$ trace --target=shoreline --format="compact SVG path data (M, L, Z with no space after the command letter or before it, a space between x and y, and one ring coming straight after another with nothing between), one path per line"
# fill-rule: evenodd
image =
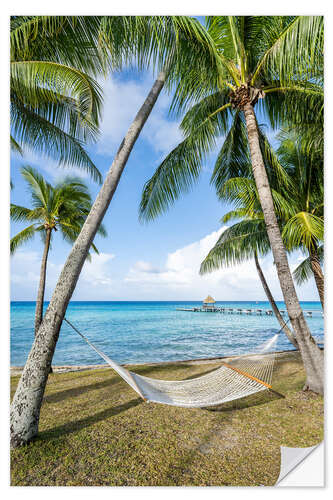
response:
M183 364L210 364L210 363L242 356L243 355L237 355L233 356L227 356L203 358L199 358L180 360L157 362L131 363L127 363L120 365L128 368L135 366L159 366L182 363ZM65 373L99 369L112 368L106 363L102 364L84 365L52 365L53 373ZM10 366L10 375L15 376L20 375L23 369L23 366ZM273 354L273 352L278 356L281 356L288 353L294 353L299 352L295 349L289 349L291 350L274 351L266 354ZM265 354L250 353L249 355L260 356L264 356Z

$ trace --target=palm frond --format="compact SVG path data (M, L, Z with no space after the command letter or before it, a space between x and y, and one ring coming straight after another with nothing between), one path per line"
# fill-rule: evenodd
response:
M228 122L230 119L230 113L228 91L218 91L204 98L198 103L189 109L183 118L180 127L185 136L187 136L194 132L194 133L201 127L206 125L211 126L215 136L218 132L223 135L227 132Z
M35 236L36 230L35 224L32 224L15 235L10 241L10 250L11 254L15 253L16 250L25 243L30 240Z
M301 286L302 285L306 282L312 277L313 277L313 271L311 266L310 257L308 257L302 261L293 272L293 276L297 284L297 285ZM318 247L318 254L320 261L322 265L324 261L324 246L322 245Z
M223 190L224 185L227 179L236 177L247 176L252 176L251 171L251 166L249 158L246 129L243 118L240 112L236 112L230 128L224 140L223 145L217 157L211 179L211 183L214 184L218 196L220 196Z
M322 86L312 82L301 83L291 84L284 88L278 83L273 86L271 91L267 91L264 98L259 101L257 105L260 112L264 113L267 117L272 128L283 127L287 124L301 130L312 124L316 134L323 136L323 110L324 98Z
M23 151L21 147L15 139L10 135L10 145L11 151L12 151L20 155L21 156L23 156Z
M42 175L34 168L29 166L24 166L26 167L21 168L21 173L23 177L29 185L32 196L35 203L34 204L36 208L42 206L45 208L48 206L51 188L50 184L46 182Z
M267 49L262 55L254 72L253 79L269 75L279 75L280 82L287 83L290 81L315 78L320 71L322 63L323 53L323 16L296 16L288 19L284 27L279 26L279 23L273 21L267 32L268 37L267 42ZM265 39L265 35L263 31L263 39ZM274 38L274 29L276 33Z
M214 138L220 134L219 128L220 124L217 120L205 120L167 156L157 169L151 179L145 184L142 195L139 212L140 219L146 221L154 219L160 214L168 209L181 194L189 191L197 180L199 176L204 161L207 155L215 145L217 140Z
M26 221L30 221L36 219L38 219L38 215L35 211L22 206L11 204L10 207L10 217L13 221L17 222Z
M323 218L314 215L303 211L298 213L288 220L284 226L282 233L282 237L288 250L292 250L301 246L302 246L310 250L314 243L323 241L324 233L324 223Z
M229 228L225 230L219 238L217 242L202 263L200 269L200 274L204 274L215 271L220 268L240 264L245 261L254 257L255 252L265 255L270 251L270 245L263 219L247 219L235 224Z
M221 199L234 204L235 208L242 209L249 217L254 213L262 213L262 211L256 186L255 180L243 177L229 178L224 184L219 196ZM292 208L289 203L289 200L284 197L279 191L272 189L271 191L276 212L279 217L284 220L288 219L292 213Z
M99 252L97 248L93 242L91 245L91 246L96 254L99 255Z
M22 104L19 101L11 100L11 126L13 133L20 142L27 149L46 158L48 157L58 161L59 166L76 166L85 170L91 175L93 179L100 183L102 182L102 177L99 171L90 158L79 141L65 132L60 128L55 126L50 122Z
M98 40L100 35L101 17L97 16L11 16L11 22L10 43L11 59L16 61L39 60L60 62L71 66L95 76L103 70L105 60L99 48Z
M16 99L22 102L33 110L38 110L39 103L56 99L57 95L68 97L75 101L76 111L82 127L87 123L92 122L96 127L98 124L101 102L101 90L98 84L89 76L74 68L58 63L47 61L15 61L10 64L11 74L11 91L16 95Z
M222 223L227 223L231 221L232 220L237 220L247 218L249 215L249 213L254 216L254 212L249 210L245 207L241 207L230 211L225 214L224 215L221 220ZM257 217L255 218L258 218L258 214Z

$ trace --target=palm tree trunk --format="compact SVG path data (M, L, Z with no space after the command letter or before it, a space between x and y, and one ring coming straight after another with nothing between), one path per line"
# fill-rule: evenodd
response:
M271 192L259 144L259 137L254 109L252 104L248 101L243 108L245 117L253 172L260 201L264 216L266 227L276 266L281 288L288 313L300 351L306 373L306 380L304 389L309 389L322 394L324 386L324 364L323 353L316 344L309 329L300 306L294 285L288 262L285 248L282 239L276 216Z
M69 301L72 295L90 247L97 230L112 199L132 149L165 83L166 74L163 70L157 78L146 99L128 130L120 146L100 191L61 272L50 302L31 349L11 405L11 446L16 447L26 443L37 434L41 404L55 347L64 315Z
M264 275L259 262L258 257L256 252L254 258L256 267L258 274L266 295L271 305L273 311L281 327L285 333L289 341L293 344L296 349L298 349L298 345L296 340L292 332L285 323L285 321L280 312L272 295Z
M46 237L44 246L44 250L41 264L40 277L38 292L36 303L35 316L35 336L37 333L40 325L42 321L43 313L44 296L45 290L46 274L47 262L50 244L51 236L51 232L52 232L51 228L46 228Z
M315 245L309 252L310 258L310 262L311 266L314 276L319 295L323 310L324 310L324 277L320 263L317 246Z

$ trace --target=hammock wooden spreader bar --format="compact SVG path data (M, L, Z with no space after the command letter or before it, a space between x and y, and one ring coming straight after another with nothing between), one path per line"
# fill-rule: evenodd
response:
M259 383L265 386L270 389L272 389L272 386L261 380L235 367L230 365L230 364L223 362L222 365L226 366L226 367L231 369L242 375Z

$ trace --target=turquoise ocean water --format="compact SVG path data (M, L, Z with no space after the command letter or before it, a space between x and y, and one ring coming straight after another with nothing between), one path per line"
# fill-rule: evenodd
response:
M258 345L267 340L281 329L275 317L264 316L176 311L176 307L188 307L199 306L202 302L71 302L65 316L97 346L115 360L122 363L156 362L220 356L250 352ZM34 302L11 302L11 365L24 365L33 341ZM101 364L103 360L64 322L61 330L53 361L55 365ZM324 324L320 302L301 302L303 309L313 311L313 317L307 319L311 332L319 342L323 342ZM216 306L239 308L253 308L270 309L269 302L217 302ZM279 336L277 350L294 349L283 333ZM286 309L281 301L278 305L280 309Z

